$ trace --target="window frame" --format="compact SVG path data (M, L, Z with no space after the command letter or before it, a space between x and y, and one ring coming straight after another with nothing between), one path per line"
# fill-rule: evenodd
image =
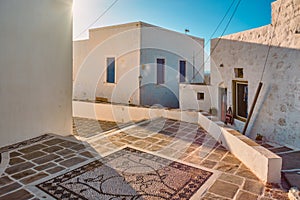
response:
M203 92L197 92L197 100L200 101L204 101L205 99L205 93Z
M116 57L114 56L106 56L106 80L105 82L109 84L116 84ZM114 59L114 71L113 82L110 82L109 79L109 71L108 73L109 69L109 65L108 62L109 64L109 59Z
M246 122L247 118L238 115L238 106L237 101L238 103L237 90L237 85L239 84L243 85L247 85L249 90L248 81L234 80L232 82L232 92L233 108L233 114L234 118L235 118L241 121ZM248 104L249 100L249 92L248 90L247 103L247 112L248 114L249 102Z
M179 60L179 71L178 69L179 73L179 83L183 83L186 82L187 68L186 64L187 64L186 60ZM181 73L181 63L184 62L184 77ZM183 81L182 79L183 77Z
M157 59L156 57L156 81L157 85L160 85L165 84L165 71L166 59L162 57L158 57ZM159 70L159 64L161 63L158 63L158 60L162 60L164 61L162 65L162 71L163 75L159 77L162 77L162 81L160 83L158 76L159 78L158 72L159 72L158 68Z

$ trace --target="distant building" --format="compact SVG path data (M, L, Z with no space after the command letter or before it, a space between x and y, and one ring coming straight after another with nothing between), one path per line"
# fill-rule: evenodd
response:
M120 103L151 106L157 104L167 107L179 108L179 82L203 82L204 69L203 66L203 39L172 31L152 25L141 22L135 22L126 24L93 29L89 31L89 40L74 41L74 59L73 70L74 92L74 99L85 100L95 100L95 98L115 103Z
M299 119L300 113L300 18L300 0L278 0L272 3L272 23L266 26L214 39L211 42L211 48L215 48L211 55L211 86L201 86L191 89L199 93L203 90L204 98L210 98L211 100L209 107L217 109L219 118L224 120L226 110L229 106L232 107L235 120L234 125L237 130L242 131L250 110L258 85L262 78L263 87L259 95L249 127L246 134L254 139L257 134L261 134L269 141L294 147L300 148L300 135L299 131L300 127ZM208 109L206 103L204 108L194 106L193 109ZM191 102L197 102L195 93ZM185 99L192 99L192 97L185 97ZM200 103L205 100L198 100Z

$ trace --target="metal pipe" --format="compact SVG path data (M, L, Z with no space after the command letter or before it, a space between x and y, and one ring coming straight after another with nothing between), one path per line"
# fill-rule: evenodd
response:
M251 119L251 117L253 113L257 100L263 84L264 83L260 82L258 88L257 88L255 96L252 104L251 107L250 111L245 124L242 134L245 135L246 133L247 128L249 123Z

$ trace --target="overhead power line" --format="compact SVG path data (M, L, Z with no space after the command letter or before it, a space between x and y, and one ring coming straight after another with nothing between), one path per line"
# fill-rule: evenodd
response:
M205 66L205 65L211 57L212 53L214 52L220 41L224 35L232 20L242 0L239 0L232 14L223 31L220 37L219 37L217 42L214 47L211 51L209 56L207 58L203 63L202 67L201 68ZM194 80L196 76L201 72L199 71L197 71L196 75L195 73L191 80ZM233 4L230 7L230 9L226 12L229 12ZM226 14L224 17L224 18L226 17L227 13Z
M268 47L267 53L263 69L261 77L260 82L262 81L266 66L269 56L272 42L274 37L274 35L277 25L281 10L282 4L283 1L281 1L279 8L279 9L276 19L274 26L273 31L270 37Z
M75 40L85 32L88 30L97 22L113 7L119 0L115 0L106 10L102 13L86 28L76 36L74 40Z

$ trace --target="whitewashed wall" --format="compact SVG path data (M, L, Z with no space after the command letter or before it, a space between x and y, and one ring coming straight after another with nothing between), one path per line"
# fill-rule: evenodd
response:
M16 0L0 0L0 7L0 95L1 99L0 114L1 118L0 123L0 146L7 145L41 135L49 132L64 135L71 134L72 130L72 18L72 0L28 0L24 1Z
M94 29L90 31L90 40L78 41L74 42L74 93L74 99L91 100L95 100L95 97L100 97L107 98L109 101L119 103L128 103L139 104L139 78L139 60L140 34L139 23L130 23L130 24ZM106 83L106 57L116 57L115 71L116 75L115 79L116 83Z
M300 148L300 142L299 125L300 107L299 91L300 87L300 35L296 33L300 20L300 0L295 1L289 0L288 1L278 0L272 4L273 14L272 25L265 26L260 28L247 31L226 36L220 41L215 51L212 55L211 70L211 79L213 87L217 87L222 83L228 88L228 105L232 105L232 80L243 80L248 81L249 93L248 99L249 111L254 98L255 92L261 77L268 50L269 39L274 31L270 50L262 81L263 85L247 134L254 139L257 133L264 135L269 141ZM234 68L244 68L244 79L238 79L234 77ZM242 130L244 124L236 120L237 129ZM214 47L218 39L211 40L211 46ZM279 7L281 10L277 21L273 20L278 16ZM275 22L277 27L274 32ZM219 67L222 63L224 67Z
M187 60L187 81L191 81L192 77L194 82L203 81L203 75L204 71L203 62L203 39L196 38L150 25L142 22L135 22L126 24L106 27L90 30L90 40L74 41L74 71L73 75L74 87L74 99L87 100L93 100L97 97L107 98L108 101L118 103L125 103L140 104L140 92L139 87L149 83L156 84L156 58L166 58L165 87L154 86L145 92L146 99L152 98L157 100L164 106L178 107L179 83L178 79L179 75L179 60ZM106 57L116 57L116 83L106 83ZM193 62L197 69L194 72L197 76L193 77ZM154 102L150 102L150 106Z
M204 68L203 64L204 60L203 56L204 52L203 47L204 43L203 39L193 37L158 27L143 26L141 32L141 58L140 56L141 68L140 72L142 79L141 84L144 85L148 84L147 88L141 88L147 91L141 91L141 99L143 99L142 103L146 105L157 103L167 107L179 107L179 60L186 60L186 82L203 82L204 78ZM157 58L165 58L165 84L156 85L157 80L156 61Z
M183 110L194 110L198 111L200 110L204 111L209 112L210 108L212 108L213 103L211 102L217 101L213 98L214 96L214 92L212 87L208 85L202 85L184 84L180 84L180 108ZM197 93L204 93L204 100L197 100Z

